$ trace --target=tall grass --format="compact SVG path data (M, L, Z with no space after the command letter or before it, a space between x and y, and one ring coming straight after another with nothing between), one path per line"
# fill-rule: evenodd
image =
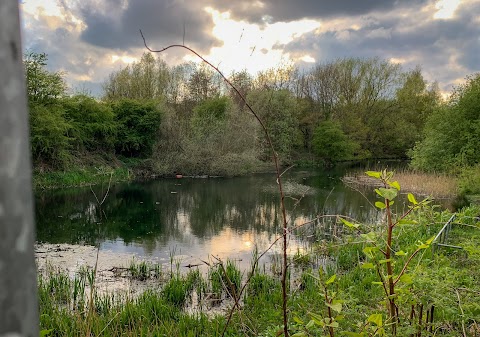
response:
M451 198L456 196L459 192L458 181L455 176L442 173L432 173L420 172L407 169L403 169L395 172L395 180L397 180L402 188L402 191L410 192L416 195L426 196L430 196L436 199ZM342 179L347 183L351 183L369 186L375 186L379 183L375 179L365 176L364 171L360 171L354 174L350 174Z
M456 196L458 192L458 181L454 176L441 173L426 173L407 170L403 170L395 173L395 178L400 184L403 190L408 191L414 194L427 196L431 196L435 198L450 198Z

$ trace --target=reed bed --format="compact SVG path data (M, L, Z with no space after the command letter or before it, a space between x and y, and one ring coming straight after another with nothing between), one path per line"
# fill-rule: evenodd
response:
M458 180L453 176L441 173L428 173L409 170L395 171L394 179L398 181L401 187L403 192L410 192L415 195L426 196L430 196L436 199L446 199L455 197L458 193ZM359 172L343 177L343 182L368 186L378 186L378 180L366 176L363 171Z

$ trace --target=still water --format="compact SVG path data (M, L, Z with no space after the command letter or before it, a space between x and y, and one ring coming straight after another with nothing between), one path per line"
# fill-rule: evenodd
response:
M246 177L197 179L163 179L144 182L122 183L111 187L100 208L97 198L101 202L106 193L107 184L93 188L79 188L36 192L36 205L37 241L44 243L58 243L99 245L100 249L121 253L132 253L138 256L167 261L171 255L180 255L206 260L211 256L250 261L254 245L261 252L282 233L277 183L274 174L261 174ZM343 184L340 178L349 170L344 168L330 171L290 170L284 176L289 225L297 225L323 214L343 214L362 221L377 221L381 216L370 203L376 198L370 187L362 189L361 193ZM319 239L318 222L305 227L301 235L292 235L289 245L291 254L304 248L312 241ZM279 251L280 244L273 246L272 252Z

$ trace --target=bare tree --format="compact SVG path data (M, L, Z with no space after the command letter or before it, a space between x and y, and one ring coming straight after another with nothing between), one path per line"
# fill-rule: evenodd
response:
M0 103L1 108L0 117L0 336L38 336L39 323L38 318L36 272L34 257L34 227L31 176L31 166L29 152L28 114L26 100L25 80L22 61L22 50L20 39L19 9L17 0L5 0L0 3Z

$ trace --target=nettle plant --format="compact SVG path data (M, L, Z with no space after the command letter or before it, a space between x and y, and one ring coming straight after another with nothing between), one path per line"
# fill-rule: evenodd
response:
M385 212L385 226L379 231L374 231L360 234L367 241L367 246L363 249L366 259L361 268L370 269L378 275L378 281L373 282L383 288L384 298L384 304L386 308L386 320L381 312L370 315L359 333L348 333L349 336L359 336L385 335L386 328L391 332L391 336L396 336L401 323L408 330L416 329L417 324L413 322L414 306L414 296L411 291L414 278L409 272L409 266L416 255L429 247L433 241L433 237L423 242L419 240L410 252L402 250L399 246L398 237L394 236L395 229L402 226L416 224L416 221L408 217L412 212L425 206L431 202L428 198L418 203L412 193L408 194L409 205L407 210L399 215L394 214L392 207L400 191L400 184L393 180L394 172L382 171L366 171L367 175L380 181L382 186L374 190L382 200L375 202L375 206ZM353 223L340 217L342 224L361 232L361 224ZM402 330L402 334L408 332Z

